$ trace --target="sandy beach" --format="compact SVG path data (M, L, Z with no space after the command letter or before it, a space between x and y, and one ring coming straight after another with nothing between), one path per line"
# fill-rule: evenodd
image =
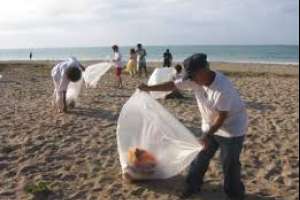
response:
M143 199L172 200L177 199L183 187L185 172L180 175L169 180L145 182L134 184L123 183L116 143L116 130L118 115L123 105L135 90L136 86L146 80L123 75L125 90L114 89L114 75L112 71L108 72L99 83L96 89L83 89L80 98L80 104L67 114L56 114L51 107L51 97L54 87L49 73L54 62L39 61L29 62L15 62L0 62L0 118L0 200L27 199L33 198L28 188L32 184L44 183L49 191L36 194L35 199L93 200L112 199L118 200ZM229 76L239 90L247 106L250 121L248 133L242 155L243 175L248 195L247 200L299 200L299 66L283 65L223 63L211 63L212 68L222 71ZM199 131L201 121L196 102L191 93L185 92L185 98L163 100L159 101L196 135ZM192 199L209 200L221 200L225 196L222 191L222 171L217 155L209 167L202 194ZM150 66L159 66L159 63L151 63ZM92 61L86 64L96 63Z

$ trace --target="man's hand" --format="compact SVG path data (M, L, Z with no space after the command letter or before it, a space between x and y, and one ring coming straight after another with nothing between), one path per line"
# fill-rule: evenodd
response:
M203 147L203 148L205 151L208 147L208 136L206 135L200 138L200 143Z
M139 89L146 92L147 92L151 91L149 90L149 86L147 86L147 85L143 83L144 84L139 85L138 88Z
M80 67L82 71L85 71L85 67L84 66L80 64Z

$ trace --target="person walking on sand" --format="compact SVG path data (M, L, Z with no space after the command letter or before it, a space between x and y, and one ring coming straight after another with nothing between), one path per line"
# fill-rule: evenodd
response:
M167 49L165 53L163 55L163 67L171 67L173 58L172 54L171 54L169 49Z
M64 61L59 63L54 66L51 72L51 75L53 79L54 87L53 100L53 104L57 109L58 107L59 112L67 112L66 94L67 92L68 86L70 82L76 82L80 80L82 76L82 71L86 70L85 69L76 58L72 57Z
M136 54L137 52L137 66L140 78L142 74L142 71L144 71L145 77L148 77L147 67L146 60L147 53L145 49L143 48L142 44L138 44L137 47Z
M137 62L137 55L135 49L130 49L129 58L126 68L126 70L130 75L131 76L135 75L136 74Z
M116 83L116 87L123 88L122 80L121 76L122 72L122 56L119 50L119 47L117 45L113 45L112 47L113 53L113 57L112 61L114 65L115 69L116 81L117 81Z
M33 55L31 51L29 55L30 60L32 60Z
M245 196L245 188L241 178L241 171L240 156L242 149L248 124L247 114L244 102L241 99L238 92L228 78L221 73L210 70L206 54L196 54L184 60L184 74L182 79L154 86L148 86L143 84L138 87L144 91L168 91L176 89L188 89L192 90L196 98L199 110L202 117L202 134L199 142L204 146L204 150L201 151L191 165L186 180L186 185L182 194L182 198L187 198L196 193L200 192L204 176L208 168L210 161L220 147L221 153L221 159L224 176L224 190L229 200L243 200Z

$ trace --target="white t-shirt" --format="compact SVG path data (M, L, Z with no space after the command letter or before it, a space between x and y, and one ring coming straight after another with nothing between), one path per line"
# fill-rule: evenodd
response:
M72 57L70 58L67 59L67 60L60 63L59 63L53 67L51 74L56 84L56 88L57 92L61 92L66 91L70 82L66 75L66 70L71 67L76 67L80 69L80 64L78 60L76 58Z
M113 61L115 68L122 68L122 56L120 52L114 52L113 57Z
M182 81L182 79L176 80L175 84L178 89L184 89L191 90L194 92L201 115L202 119L202 131L207 132L211 126L214 122L217 116L217 111L228 111L228 116L223 125L215 134L216 135L229 138L242 136L246 134L248 123L248 119L244 102L241 99L239 94L229 79L222 74L216 71L216 76L214 82L208 87L204 86L200 86L192 81Z

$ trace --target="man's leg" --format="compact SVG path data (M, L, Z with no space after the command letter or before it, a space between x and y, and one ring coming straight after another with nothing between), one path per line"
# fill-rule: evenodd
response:
M142 64L145 65L143 67L145 76L147 79L148 75L146 63Z
M52 105L54 108L58 107L58 97L59 99L58 94L59 81L58 81L53 78L54 89L52 97Z
M214 136L210 136L208 139L208 145L207 149L200 152L197 157L192 163L189 169L188 174L186 180L186 185L187 183L183 196L186 197L190 195L195 192L199 191L201 186L202 185L204 176L208 168L210 160L212 159L218 149L219 145L218 144L214 138Z
M217 142L218 140L221 150L221 159L223 167L224 177L224 190L227 196L232 199L237 200L243 200L245 196L245 188L243 183L241 179L241 169L240 156L243 145L244 139L244 137L230 138L217 137Z

